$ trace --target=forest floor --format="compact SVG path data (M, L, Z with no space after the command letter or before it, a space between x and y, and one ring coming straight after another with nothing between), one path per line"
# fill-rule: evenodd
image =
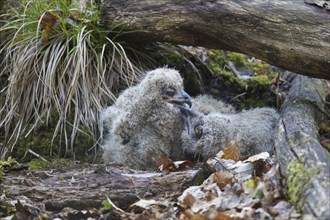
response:
M3 184L5 188L0 200L7 203L7 209L16 207L16 219L151 219L302 219L301 215L286 201L285 190L280 186L278 168L273 158L266 154L262 154L257 157L242 161L235 161L230 159L216 158L208 160L206 164L198 164L193 167L187 167L174 171L170 165L162 171L137 171L112 165L96 164L77 164L67 168L32 171L22 169L6 170L6 175ZM236 150L234 145L226 147L231 150L224 153L231 157L230 151ZM212 173L204 182L205 173ZM12 219L10 215L2 219Z

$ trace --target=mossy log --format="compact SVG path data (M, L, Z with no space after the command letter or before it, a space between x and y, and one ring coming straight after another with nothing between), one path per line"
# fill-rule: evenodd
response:
M165 175L159 172L153 172L130 170L113 165L90 164L86 164L75 168L50 173L49 171L43 172L44 171L13 173L8 173L4 181L4 185L6 185L6 191L11 198L24 199L30 198L30 204L41 204L45 206L39 209L55 213L67 207L79 210L102 207L102 201L108 198L120 208L125 210L132 204L140 199L153 199L161 201L165 200L170 201L175 201L178 196L181 195L182 191L195 182L200 183L204 179L198 180L196 176L197 170L192 170L176 172L172 172Z
M293 82L286 100L282 107L281 115L276 128L275 145L276 156L280 165L281 174L285 177L288 190L288 196L290 201L296 205L297 209L305 213L314 215L316 219L330 219L330 158L330 153L318 142L318 130L317 119L322 116L325 103L324 100L326 87L324 81L303 76L296 76Z
M325 7L320 7L303 1L290 0L286 1L273 0L269 1L257 0L245 1L193 0L187 1L159 0L128 0L124 1L118 0L105 0L102 9L102 19L104 26L110 28L121 23L124 31L132 31L131 34L126 34L126 40L138 44L156 41L195 46L201 46L212 49L221 49L239 52L254 56L276 66L298 73L320 78L330 79L330 28L329 23L330 11L325 1Z

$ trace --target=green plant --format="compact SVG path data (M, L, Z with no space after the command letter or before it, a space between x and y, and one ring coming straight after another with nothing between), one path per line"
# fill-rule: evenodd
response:
M5 160L0 160L0 183L2 182L3 176L3 168L13 168L19 166L19 163L14 159L10 157L9 157Z
M1 38L6 40L0 44L0 54L4 55L0 77L5 83L0 92L1 97L0 122L0 129L4 129L6 142L10 144L10 149L6 148L0 149L0 158L4 156L7 150L12 150L15 143L20 135L27 135L41 123L48 124L53 114L58 118L54 132L53 139L59 135L65 139L67 151L72 146L80 124L86 125L96 134L100 131L102 126L99 122L99 111L107 104L115 99L115 94L125 87L130 85L137 80L140 71L130 58L130 48L119 42L119 37L125 33L120 29L120 25L116 25L110 30L103 29L99 24L99 18L100 14L98 6L92 1L47 0L41 1L32 0L24 2L21 8L14 10L7 16L10 20L3 21L5 25L0 28ZM68 126L72 127L70 134L67 130Z

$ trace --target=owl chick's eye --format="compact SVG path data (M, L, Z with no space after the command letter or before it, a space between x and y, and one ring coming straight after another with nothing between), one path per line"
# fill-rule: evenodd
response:
M163 88L163 93L165 96L172 97L176 94L176 90L175 89L170 87L168 88L164 87L166 88Z
M199 126L201 125L198 125L194 127L195 138L196 137L198 139L200 139L203 134L203 129Z

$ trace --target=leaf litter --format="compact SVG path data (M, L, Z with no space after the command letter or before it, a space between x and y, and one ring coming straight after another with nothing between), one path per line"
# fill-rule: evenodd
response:
M49 172L49 176L26 174L32 184L26 188L34 188L28 191L28 195L20 196L20 192L12 192L12 204L16 206L16 214L2 219L10 219L14 216L18 219L44 219L52 217L54 219L159 219L193 219L197 220L216 219L230 220L243 219L273 219L277 220L284 219L307 219L296 211L285 199L284 192L279 182L279 166L275 163L275 159L265 152L250 157L244 160L240 156L236 141L233 140L213 158L209 159L201 166L211 174L201 183L191 186L180 184L186 180L187 176L180 177L181 173L195 175L197 166L190 161L173 161L165 155L158 160L158 172L151 176L149 172L136 172L129 170L123 174L114 173L113 168L109 170L97 168L67 171L63 174L57 174ZM106 194L114 188L109 187L112 183L117 188L124 190L125 185L133 184L135 188L135 198L118 205L118 199L115 203ZM156 189L146 192L140 197L138 184L148 184L161 181L155 185ZM56 203L44 203L43 197L57 198L54 193L60 194L58 200L62 200L63 206L56 208ZM103 205L90 202L91 198L103 197ZM71 197L79 197L78 193L83 194L79 196L82 203L75 204ZM39 198L39 201L43 201L42 207L34 201L27 197ZM45 188L45 179L55 192L49 192L51 188ZM172 187L157 193L151 191L159 191L172 183ZM178 174L177 183L169 177ZM100 180L100 175L110 173L112 177L106 176ZM111 180L118 177L122 178L117 182ZM173 185L178 190L173 193ZM99 190L96 192L89 193L95 189ZM36 215L33 210L38 210ZM110 204L105 207L105 203Z
M217 219L225 220L248 219L302 219L302 217L285 199L282 188L279 183L279 166L275 163L275 159L265 152L252 156L244 160L240 160L239 148L236 141L232 140L225 149L219 152L216 157L206 161L205 165L212 173L201 185L191 186L185 190L178 198L176 202L170 203L162 201L150 200L146 200L142 199L130 206L129 211L139 210L137 217L132 213L126 213L127 220L136 218L140 219L162 219L166 218L177 219L192 219L196 220ZM176 169L172 169L174 162L166 157L160 158L159 171L173 172ZM164 208L168 211L164 213Z

